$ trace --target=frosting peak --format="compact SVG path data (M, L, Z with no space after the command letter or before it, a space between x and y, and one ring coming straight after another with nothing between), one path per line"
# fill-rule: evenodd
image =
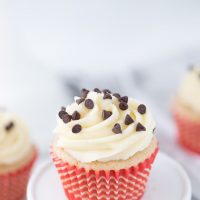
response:
M95 91L89 91L85 89L82 92L81 97L75 97L75 102L65 108L62 108L58 115L57 126L55 130L56 136L54 146L56 148L62 148L65 152L81 162L85 162L100 161L104 162L114 160L127 159L135 154L136 152L144 150L150 143L153 137L153 130L155 127L155 123L149 111L144 104L140 104L135 100L126 96L122 97L116 93L112 94L109 90L100 91L99 89L95 89Z
M24 158L30 150L31 149L31 145L27 127L24 124L18 117L9 113L5 111L6 112L0 112L0 165L12 164Z
M199 105L200 99L200 64L199 66L195 66L191 67L190 68L184 78L178 91L178 96L183 103L187 106L194 110L196 112L200 113L200 103Z

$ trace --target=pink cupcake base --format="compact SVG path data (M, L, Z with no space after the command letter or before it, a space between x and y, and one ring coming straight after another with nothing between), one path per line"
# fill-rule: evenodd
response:
M8 173L0 175L0 200L22 200L22 199L25 195L28 181L33 165L37 157L37 152L35 148L34 150L34 155L30 162L20 169L13 172Z
M143 162L136 166L125 169L105 171L103 170L98 171L92 170L87 171L86 169L73 166L66 162L64 162L60 159L52 152L51 155L53 160L61 179L66 196L70 200L117 200L139 200L143 196L152 165L158 151L158 148L156 148L153 154Z

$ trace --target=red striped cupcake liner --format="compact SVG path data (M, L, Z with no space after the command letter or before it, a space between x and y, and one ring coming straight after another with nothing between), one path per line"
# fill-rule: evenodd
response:
M67 199L72 200L137 200L141 199L144 193L146 185L150 172L153 162L156 156L158 151L158 146L150 157L145 160L136 166L133 166L127 169L113 170L106 171L104 170L97 171L93 170L87 170L83 168L79 168L75 166L73 166L66 162L64 162L59 158L52 152L51 153L52 158L55 165L60 176L61 182L62 182Z
M0 200L22 200L24 196L25 198L26 190L27 186L31 171L32 168L34 164L38 154L36 148L34 148L34 153L33 157L26 165L19 169L15 171L3 174L0 174Z
M173 113L173 114L176 124L177 124L178 134L178 138L181 145L187 149L197 153L200 153L200 122L196 121L185 115L181 114L177 111L174 108Z

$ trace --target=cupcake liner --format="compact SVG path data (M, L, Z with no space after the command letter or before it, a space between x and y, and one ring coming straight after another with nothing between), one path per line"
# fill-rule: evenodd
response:
M4 174L0 174L0 200L22 200L26 193L26 189L30 174L34 163L37 157L37 151L35 147L34 149L34 153L33 157L26 165L19 169L15 171L6 173Z
M126 200L139 200L143 196L152 165L158 151L158 147L157 146L153 154L148 158L136 166L133 166L127 169L113 170L106 171L104 170L97 171L95 170L87 170L83 168L79 168L75 166L73 166L66 162L64 162L59 158L52 152L51 153L52 158L55 165L60 176L61 181L66 195L69 200Z
M174 118L175 120L177 125L178 131L178 138L181 145L186 148L193 151L193 152L200 153L200 122L194 120L190 118L185 115L179 113L178 111L174 110L173 111Z

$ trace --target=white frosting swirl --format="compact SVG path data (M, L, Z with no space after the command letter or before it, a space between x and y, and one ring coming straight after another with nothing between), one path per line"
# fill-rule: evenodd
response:
M74 103L67 107L66 110L70 115L75 111L79 112L81 116L80 120L75 120L65 124L58 116L58 122L55 131L56 135L54 144L54 148L58 148L63 150L78 161L85 163L88 163L94 161L99 161L104 162L114 160L125 160L132 156L136 153L145 149L151 143L153 136L153 130L155 127L155 123L148 109L144 115L140 114L137 110L139 103L129 97L128 104L128 110L122 111L119 107L119 102L116 97L112 96L112 99L103 99L103 93L89 92L87 98L93 100L94 104L94 108L90 110L85 107L84 102L80 104ZM117 123L121 124L122 133L118 134L113 133L112 128ZM76 134L72 133L72 127L76 124L80 124L82 127L82 131ZM124 124L125 117L128 113L134 120L134 122L128 126ZM104 121L102 118L102 110L112 111L112 115ZM136 125L140 122L147 130L138 132L136 130Z
M195 66L194 68L188 71L188 72L185 76L178 91L178 96L179 98L185 105L190 107L195 111L199 113L200 113L200 66Z
M0 112L0 165L5 165L14 163L19 161L25 157L31 149L31 142L29 136L28 130L23 121L16 116L6 112ZM6 128L12 121L13 125L8 131Z

